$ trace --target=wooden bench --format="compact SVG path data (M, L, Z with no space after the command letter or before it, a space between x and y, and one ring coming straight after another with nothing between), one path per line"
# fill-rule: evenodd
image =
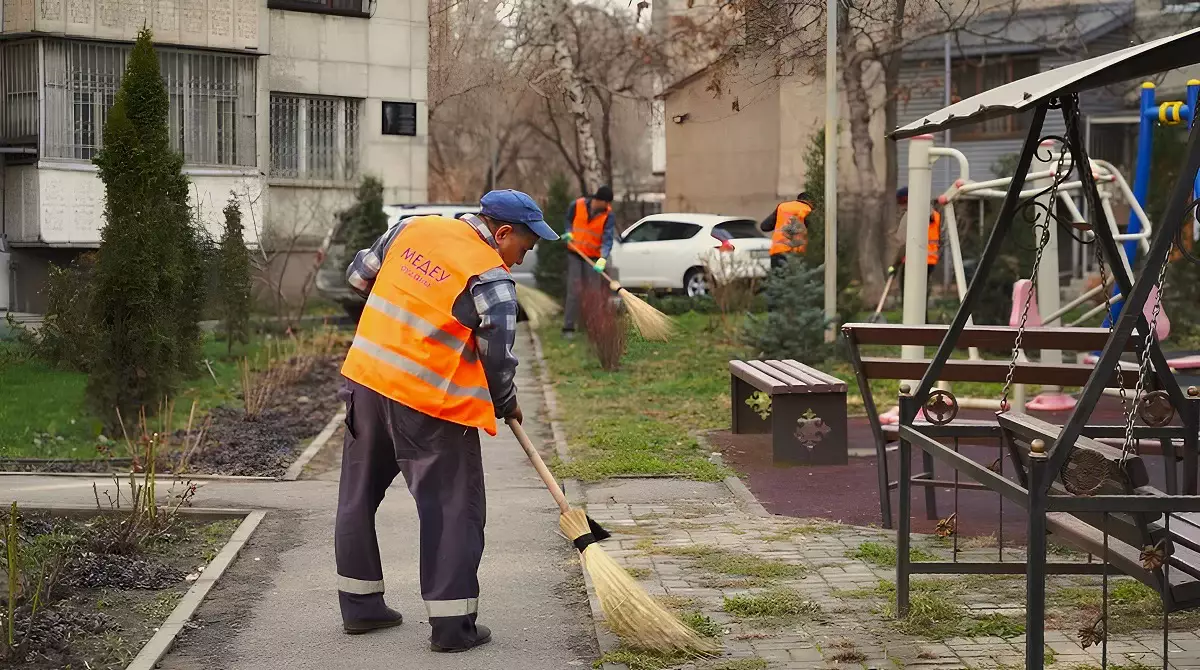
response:
M847 463L847 437L846 382L791 359L785 360L730 360L729 367L731 376L732 430L734 434L772 434L773 461L780 464L843 465ZM756 391L767 394L771 400L769 418L765 419L747 402Z
M860 347L871 345L911 345L936 347L945 339L949 327L944 325L918 325L848 323L842 327L876 447L880 509L884 528L892 528L890 491L898 488L899 482L890 478L887 454L895 449L887 444L896 440L897 428L882 425L870 388L871 379L905 380L922 378L930 361L860 355ZM1103 349L1110 332L1103 328L1025 328L1021 346L1026 350L1050 349L1087 351ZM1073 363L1018 362L1014 370L1013 383L1067 386L1084 386L1093 371L1093 366ZM912 424L928 435L946 443L959 439L970 439L972 444L999 445L1000 428L994 420L974 420L955 418L950 425L936 426L919 419ZM1009 367L1008 360L949 360L939 375L939 381L1004 383ZM957 338L956 349L1011 350L1018 329L1007 326L967 326ZM925 488L925 506L928 519L938 520L935 487L955 487L955 481L937 479L934 473L934 457L922 450L922 471L912 475L911 484ZM1137 383L1137 370L1123 370L1119 380L1115 371L1109 382L1115 386L1120 380L1129 389ZM1093 437L1113 438L1124 435L1124 427L1089 427L1101 433ZM959 482L956 486L963 489L984 489L983 484ZM1167 458L1169 476L1174 477L1174 459ZM1136 338L1130 338L1129 350L1133 352ZM1164 450L1173 449L1169 440L1162 445Z
M1054 511L1045 513L1047 530L1071 546L1090 555L1105 556L1105 536L1107 532L1107 561L1125 574L1159 592L1167 612L1200 607L1200 512L1097 511L1106 506L1103 498L1095 498L1095 511L1064 512ZM1046 474L1054 478L1050 492L1054 497L1137 496L1165 498L1169 495L1151 486L1147 467L1136 453L1123 458L1121 450L1081 435L1070 448L1066 463L1060 472ZM1028 470L1032 442L1039 439L1048 450L1061 432L1061 427L1015 411L998 414L998 422L1012 447L1022 486L1028 487ZM1157 548L1161 551L1163 566L1146 565L1146 555Z

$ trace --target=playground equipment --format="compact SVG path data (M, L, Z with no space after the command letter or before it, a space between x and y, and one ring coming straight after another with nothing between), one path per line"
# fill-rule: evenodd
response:
M1062 319L1076 308L1109 292L1111 277L1103 276L1101 284L1062 304L1059 283L1059 226L1045 226L1056 202L1067 212L1074 236L1085 244L1093 243L1096 235L1073 198L1085 189L1082 179L1066 179L1075 169L1071 153L1057 148L1057 141L1047 140L1038 147L1024 180L1031 186L1019 194L1034 201L1034 230L1047 228L1049 237L1040 257L1036 296L1028 293L1032 284L1028 279L1014 285L1013 309L1009 325L1015 328L1024 317L1027 326L1079 326L1108 311L1108 306L1122 299L1117 290L1107 304L1099 304L1065 325ZM954 203L966 200L1002 199L1014 176L973 182L967 157L956 149L933 146L933 135L922 135L911 138L909 149L909 205L906 232L906 256L923 257L926 244L926 225L932 207L932 165L941 158L955 158L959 171L958 179L936 199L941 208L955 287L961 301L967 290ZM1099 208L1113 238L1137 249L1147 249L1153 226L1124 177L1110 162L1089 159L1090 170L1100 196ZM927 275L922 264L906 264L903 303L903 324L922 325L926 322ZM1073 409L1075 400L1055 385L1044 386L1041 394L1026 403L1024 384L1013 386L1013 402L1032 410L1063 411ZM1113 205L1116 201L1127 205L1138 224L1137 231L1123 233L1117 228ZM959 397L960 407L999 410L998 400ZM904 346L901 357L910 360L923 359L923 346ZM1062 363L1061 350L1042 350L1040 359L1045 363ZM897 423L899 414L898 405L879 417L884 424ZM1158 326L1160 339L1169 333L1169 320L1162 314ZM1121 267L1132 273L1132 263L1122 246L1120 255ZM1024 312L1019 308L1027 297L1032 299L1032 308ZM969 348L969 360L981 360L977 348ZM939 383L939 388L950 390L949 384ZM1023 350L1019 353L1021 360L1027 360Z
M1194 534L1200 529L1197 458L1200 451L1200 388L1183 392L1169 369L1156 334L1161 304L1151 289L1162 286L1168 259L1185 219L1197 206L1192 196L1200 164L1200 128L1192 127L1178 178L1161 221L1149 239L1140 276L1136 278L1122 262L1121 241L1113 234L1083 138L1079 94L1137 77L1200 63L1200 28L1031 76L965 100L896 131L892 137L907 138L1012 114L1033 112L1017 168L976 269L976 274L951 324L945 327L850 324L845 327L860 383L889 370L909 376L916 364L926 368L918 385L904 388L900 397L896 615L908 615L911 574L1026 574L1025 668L1045 668L1047 574L1091 574L1101 576L1102 604L1098 618L1078 632L1081 646L1100 646L1102 668L1108 667L1109 575L1114 569L1142 582L1159 594L1163 605L1162 667L1170 667L1170 613L1200 607L1200 555ZM1022 189L1042 137L1043 122L1051 111L1062 114L1066 129L1062 139L1097 224L1090 226L1098 260L1107 262L1125 302L1110 328L1029 329L1024 316L1016 327L972 327L967 324L1003 244L1022 209L1036 206L1042 191L1026 197ZM1028 543L1024 555L1006 562L1001 542L997 561L958 560L956 514L938 524L954 542L954 563L911 561L911 455L914 447L955 470L955 491L960 473L975 481L968 486L989 490L1025 509ZM991 425L959 424L954 394L932 388L940 378L1004 382L1004 397L1015 382L1083 384L1079 402L1063 426L1041 421L1005 406ZM944 335L931 362L859 358L856 345L895 343L926 345L937 335ZM1123 388L1134 379L1132 403L1125 408L1123 425L1107 426L1088 423L1103 390L1114 383ZM1022 345L1050 350L1079 347L1102 350L1095 366L1020 362ZM1138 440L1161 440L1165 455L1166 490L1150 487L1146 463L1137 452ZM957 439L990 436L1003 446L1002 459L991 467L959 452ZM1006 340L1013 352L1009 362L948 360L953 350L971 346L994 348ZM1050 561L1046 548L1049 533L1100 561ZM1067 224L1051 212L1039 232L1033 282L1037 283L1053 226ZM1058 173L1046 194L1053 203L1063 183ZM1120 437L1121 448L1108 447L1091 438ZM1138 362L1134 370L1119 365L1121 356L1133 354ZM1017 471L1012 479L1003 473L1004 455ZM1033 291L1027 291L1022 314L1031 310ZM928 422L916 420L922 409Z

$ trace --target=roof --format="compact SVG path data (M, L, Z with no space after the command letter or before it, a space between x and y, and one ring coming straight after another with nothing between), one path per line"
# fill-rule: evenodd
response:
M997 12L993 12L968 21L965 26L950 33L952 55L959 57L1028 53L1038 53L1046 51L1078 51L1091 42L1131 23L1135 15L1134 3L1126 1L1075 5L1064 5L1042 9ZM903 59L908 60L940 59L944 57L944 35L936 34L916 41L904 50Z
M647 216L639 220L639 222L650 221L669 221L694 224L706 227L714 226L726 222L738 220L754 220L750 217L742 216L709 214L703 213L660 213Z
M1053 69L995 88L959 102L895 130L890 135L896 140L958 127L1033 109L1046 100L1150 76L1157 73L1200 63L1200 27L1188 31Z

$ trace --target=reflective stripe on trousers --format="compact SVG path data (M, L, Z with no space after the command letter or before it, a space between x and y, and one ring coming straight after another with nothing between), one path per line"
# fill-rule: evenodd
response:
M383 580L363 580L337 575L337 590L346 593L358 595L370 595L385 592L385 585Z
M478 607L478 598L463 598L465 599L447 600L425 601L427 611L429 618L440 618L456 616L465 616L477 613Z

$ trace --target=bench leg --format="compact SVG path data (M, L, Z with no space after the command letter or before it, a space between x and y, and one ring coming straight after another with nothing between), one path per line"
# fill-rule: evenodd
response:
M1170 495L1178 495L1179 487L1179 483L1177 469L1177 456L1173 441L1171 438L1166 438L1159 441L1164 463L1164 472L1166 484L1166 493Z
M886 441L881 437L877 437L876 442L878 483L880 506L883 528L888 529L893 529L890 496L890 481L888 468L887 447ZM877 419L878 418L868 417L868 421Z
M1044 478L1050 475L1046 471L1046 456L1031 457L1029 467L1029 508L1028 527L1026 615L1026 668L1044 668L1045 636L1045 571L1047 558L1046 519L1047 496L1042 490ZM1108 560L1108 556L1101 559Z
M757 391L754 387L735 376L731 375L730 379L731 401L731 433L736 434L763 434L771 431L771 422L770 417L765 420L750 407L745 402ZM772 416L775 410L773 397L772 410Z
M928 520L940 520L937 510L936 493L936 487L932 486L925 486L925 504ZM922 450L922 462L924 471L930 479L935 478L934 468L935 462L932 455Z
M1197 495L1198 491L1197 482L1197 455L1200 448L1200 400L1188 400L1183 410L1185 414L1182 423L1186 427L1183 448L1183 494L1188 495Z
M771 418L774 461L779 464L825 465L844 465L848 463L846 398L845 393L802 393L796 394L777 395L773 397Z
M897 516L897 552L896 575L897 602L896 613L898 619L908 615L909 607L909 572L911 517L911 463L912 449L910 443L902 438L899 441L898 489L899 493ZM901 397L901 403L905 402L906 398ZM901 412L905 411L902 404Z

